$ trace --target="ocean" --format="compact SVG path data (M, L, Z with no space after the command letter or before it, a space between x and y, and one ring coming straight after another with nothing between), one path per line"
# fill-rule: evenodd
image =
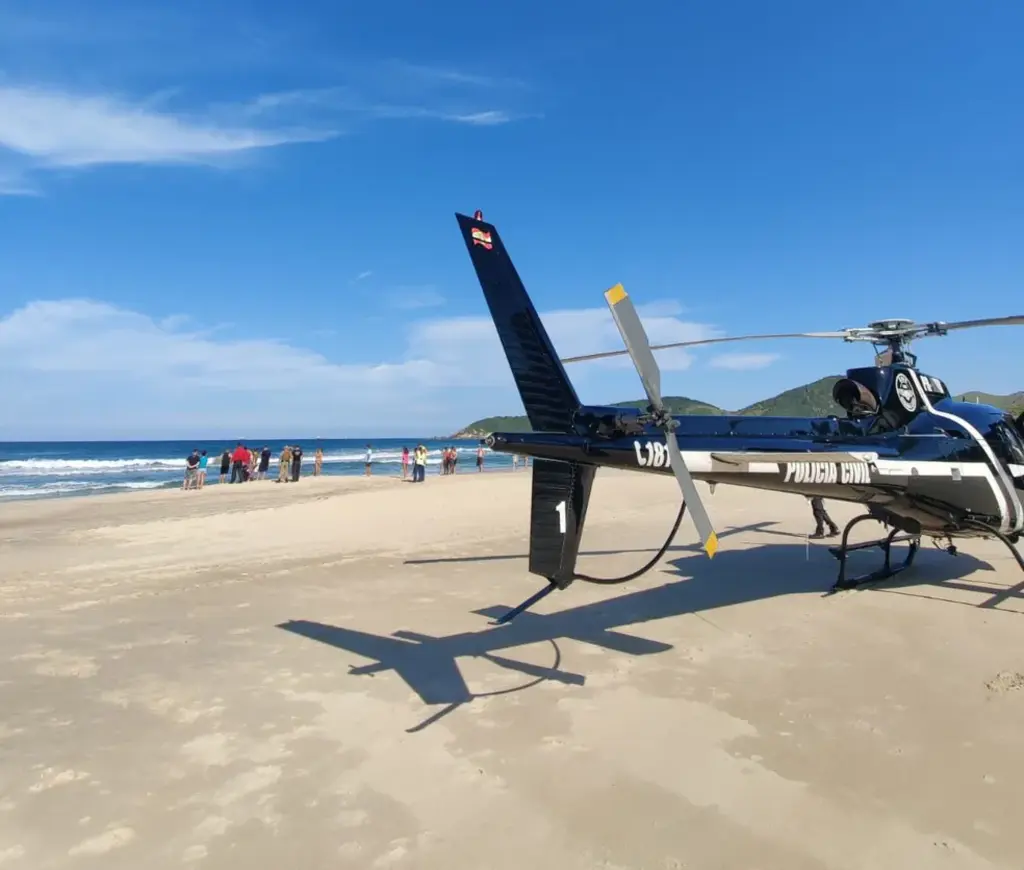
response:
M0 442L0 500L62 497L127 491L172 488L181 486L186 456L194 449L207 450L210 456L207 483L218 480L220 456L224 449L233 449L236 442L211 440L184 441L88 442ZM437 473L441 448L455 445L459 454L458 472L474 470L477 441L444 441L418 438L388 438L371 440L374 456L373 474L401 475L401 449L407 445L411 451L419 442L428 448L428 472ZM324 449L323 475L363 475L366 439L313 439L298 442L303 449L302 475L312 474L314 455L317 445ZM276 478L278 454L286 442L280 440L246 441L247 446L259 449L266 445L274 452L269 472ZM486 450L485 469L511 468L511 457Z

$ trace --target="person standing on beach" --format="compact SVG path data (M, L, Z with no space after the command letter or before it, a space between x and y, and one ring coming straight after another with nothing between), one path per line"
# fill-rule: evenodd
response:
M295 445L292 450L292 464L291 466L292 482L297 482L300 476L302 456L303 454L301 446Z
M401 462L402 474L402 479L407 481L408 477L410 459L409 450L407 446L404 446L402 450Z
M476 457L476 466L478 472L482 472L484 464L484 448L482 440L477 448Z
M261 450L257 474L257 478L261 480L265 479L268 471L271 458L271 450L266 445Z
M197 488L197 481L198 469L200 458L198 450L194 449L190 455L186 458L185 474L182 485L182 490L194 489Z
M373 456L372 445L367 444L364 459L364 474L368 477L372 475L372 468Z
M224 483L228 475L231 465L231 455L229 450L226 447L220 458L220 483Z
M240 483L244 481L244 476L245 470L249 457L248 449L240 441L232 455L232 467L230 483Z
M292 453L290 445L285 445L279 457L279 469L278 482L288 482L290 476L290 472L292 459Z
M201 489L205 486L209 457L205 449L200 452L198 471L198 488Z
M422 445L416 445L414 456L413 482L422 482L425 477L426 453L426 448Z
M314 463L314 470L313 472L314 476L319 476L321 473L324 455L322 446L318 445L315 452Z

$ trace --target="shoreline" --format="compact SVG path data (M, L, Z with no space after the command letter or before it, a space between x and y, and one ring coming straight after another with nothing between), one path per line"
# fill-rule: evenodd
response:
M84 496L119 494L130 492L159 492L181 488L188 450L184 443L164 442L105 442L98 446L69 441L65 446L36 443L19 444L4 451L0 446L0 504ZM364 477L364 446L348 442L323 443L324 459L321 477ZM402 443L377 440L374 446L373 468L375 475L400 476ZM474 445L462 442L452 444L458 451L460 472L475 470ZM420 440L428 449L427 475L431 475L440 463L440 452L447 444ZM491 469L511 465L511 457L487 450L485 466ZM220 454L213 452L207 470L208 486L216 485L220 475ZM267 474L276 480L280 445L271 444L272 461ZM307 452L302 465L303 480L312 476L315 456Z
M173 498L196 497L209 497L209 493L221 490L266 493L273 489L295 488L297 483L278 484L274 477L263 480L247 482L243 484L220 483L218 477L208 481L202 490L181 490L181 480L158 487L143 489L128 489L111 492L74 492L17 496L11 496L0 500L0 522L9 510L31 504L78 503L86 499L89 503L130 502L142 504L158 504ZM329 495L349 491L356 491L381 485L411 483L411 479L403 479L400 474L374 474L368 477L360 473L311 475L301 477L298 486L317 488L319 493ZM527 469L496 466L477 472L474 467L449 475L429 472L437 465L429 465L424 484L434 478L443 479L520 472ZM234 497L223 493L214 498L227 498ZM260 497L274 498L268 494Z

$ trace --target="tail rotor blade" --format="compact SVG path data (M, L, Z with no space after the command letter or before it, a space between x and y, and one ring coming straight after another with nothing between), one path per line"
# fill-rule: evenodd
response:
M651 349L646 333L633 304L620 283L605 292L605 297L623 340L640 377L650 402L658 411L663 407L660 385L660 371Z
M628 352L637 370L654 411L657 424L664 432L671 465L702 542L704 550L711 559L718 549L718 538L680 451L674 431L672 418L666 414L661 396L660 383L660 371L654 357L645 331L637 313L622 285L618 284L606 292L605 296Z
M713 558L718 548L718 539L716 533L680 451L675 433L669 430L666 434L666 443L672 468L700 538L704 549L709 558Z

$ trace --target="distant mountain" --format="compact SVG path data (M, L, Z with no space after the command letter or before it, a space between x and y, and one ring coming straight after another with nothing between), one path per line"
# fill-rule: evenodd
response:
M514 433L532 431L527 416L494 416L480 419L471 423L458 432L450 436L451 439L461 439L482 438L492 432L503 432Z
M825 416L841 412L832 399L832 389L840 376L828 376L745 407L736 413L743 415L808 417ZM472 423L450 438L481 438L492 432L529 432L530 428L527 416L503 416L483 418ZM977 390L954 396L958 400L988 404L1011 411L1015 415L1024 412L1024 391L1006 395L988 394ZM673 396L664 398L667 409L674 415L715 415L729 413L715 405L687 397ZM642 399L615 403L613 407L646 408L647 400Z
M482 438L492 432L527 432L531 431L527 416L500 416L484 418L473 422L449 438L455 439L471 439ZM702 401L680 396L665 396L663 400L669 412L674 415L716 415L726 413L721 408ZM647 399L613 403L610 407L631 408L647 408Z
M832 398L832 390L836 382L840 380L840 376L828 376L808 384L788 390L778 395L753 404L739 411L741 415L798 417L808 417L825 416L836 413L839 409Z
M663 401L667 410L673 415L715 415L727 413L717 406L702 401L680 396L664 396ZM612 407L645 409L649 402L645 399L632 401L613 403Z
M1009 411L1015 415L1024 412L1024 391L1017 392L1007 395L991 394L978 391L969 391L969 392L955 396L957 400L991 405Z

